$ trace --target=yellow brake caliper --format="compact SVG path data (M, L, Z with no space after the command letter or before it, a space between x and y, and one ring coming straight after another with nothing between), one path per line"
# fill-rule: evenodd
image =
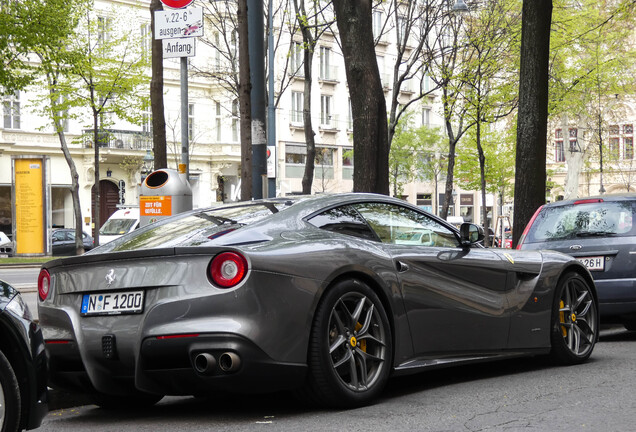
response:
M366 352L366 340L359 340L359 344L360 348L363 352ZM359 331L362 327L362 326L359 322L357 323L356 324L355 330L356 332Z
M560 303L560 307L561 311L559 313L559 320L560 318L562 336L565 337L567 336L567 331L565 325L564 327L565 321L565 314L562 310L564 307L564 303L561 299Z

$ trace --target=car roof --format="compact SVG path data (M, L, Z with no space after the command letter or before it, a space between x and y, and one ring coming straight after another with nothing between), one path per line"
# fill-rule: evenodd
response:
M192 210L186 213L197 213L203 211L212 211L221 207L226 207L224 208L264 204L286 204L297 211L301 218L320 210L333 206L349 203L364 201L375 201L388 202L405 206L413 206L404 200L381 194L352 192L350 193L320 194L318 195L297 195L248 201L240 201L228 203L207 208L200 208Z
M555 207L571 205L577 203L581 203L582 201L599 202L608 202L631 201L636 201L636 193L621 193L619 194L607 194L594 196L573 198L574 199L562 200L553 202L545 204L545 207Z

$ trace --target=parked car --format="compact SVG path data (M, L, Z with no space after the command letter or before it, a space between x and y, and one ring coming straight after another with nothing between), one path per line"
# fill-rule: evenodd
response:
M630 330L636 330L636 227L633 223L636 206L636 194L622 194L566 200L547 204L538 209L522 235L518 248L522 250L551 249L566 253L576 258L590 270L598 290L601 319L605 322L618 322L623 324Z
M52 237L52 254L55 256L72 256L76 254L75 235L75 229L63 228L57 228L52 231L51 239ZM94 238L85 232L83 232L82 238L85 251L91 250L94 246Z
M495 237L495 247L502 247L506 249L511 249L512 247L512 232L508 231L504 231L504 238L503 245L501 244L501 240L499 236Z
M4 232L0 231L0 257L9 257L13 255L13 243L11 240Z
M99 233L99 241L102 245L118 238L125 234L131 232L139 227L140 219L140 213L138 208L128 208L115 211L101 227Z
M328 406L349 407L367 404L378 396L390 375L410 374L428 368L548 353L559 363L572 364L587 360L598 338L597 302L593 280L582 263L559 252L521 252L482 247L483 231L477 225L466 223L458 231L452 225L401 200L375 194L344 194L257 200L194 210L151 224L80 256L46 262L41 269L38 307L50 361L50 386L69 389L93 387L99 406L153 404L164 395L201 395L219 392L262 392L302 388L309 399ZM426 245L401 244L404 233L426 233Z
M4 432L11 432L37 428L48 411L47 404L46 354L41 329L32 319L29 309L16 289L0 279L0 430Z

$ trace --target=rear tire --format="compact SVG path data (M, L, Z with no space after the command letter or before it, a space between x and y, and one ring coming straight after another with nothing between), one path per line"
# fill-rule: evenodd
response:
M22 404L20 390L17 378L11 364L0 350L0 432L15 432L19 430L20 419L22 410Z
M366 405L379 395L388 379L392 363L392 339L390 325L382 303L372 289L362 281L351 279L337 283L325 294L318 307L312 328L308 356L309 372L307 391L311 400L325 406L348 408Z
M584 278L576 273L567 273L561 279L556 288L552 312L551 335L551 356L554 361L560 364L570 365L582 363L589 358L598 339L599 325L598 304L592 288Z

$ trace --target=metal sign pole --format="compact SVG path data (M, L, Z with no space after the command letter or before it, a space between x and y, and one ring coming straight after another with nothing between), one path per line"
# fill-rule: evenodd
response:
M167 6L175 9L164 11L155 11L155 38L164 40L163 47L163 58L173 58L180 57L181 141L181 164L184 168L186 180L189 180L189 143L190 139L189 116L188 85L188 57L195 55L195 48L194 39L203 35L203 7L197 7L185 8L194 0L160 0ZM179 167L180 173L183 168Z
M188 86L188 57L181 57L180 66L181 106L181 163L185 165L185 169L186 179L189 179L189 131Z

